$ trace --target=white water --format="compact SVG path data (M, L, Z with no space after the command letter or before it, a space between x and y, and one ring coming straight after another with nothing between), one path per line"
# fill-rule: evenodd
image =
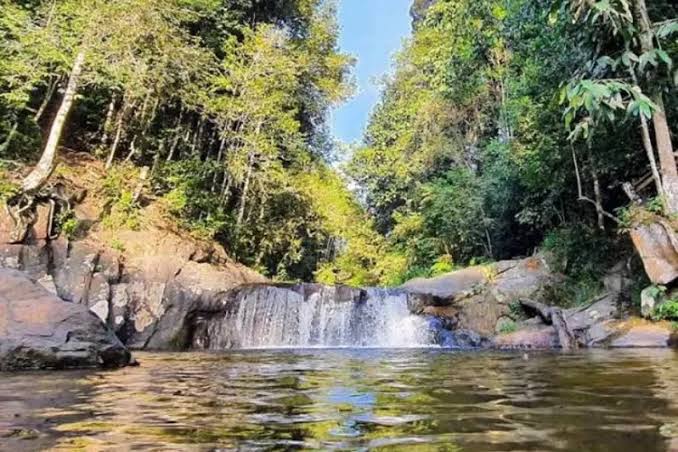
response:
M298 292L283 288L263 287L244 293L239 299L237 310L221 323L219 334L227 339L218 345L214 343L212 348L221 348L226 343L235 348L265 348L360 347L393 348L428 347L435 345L433 335L426 320L409 312L406 294L380 289L368 289L367 296L360 300L337 301L336 289L324 288L311 294L306 298Z

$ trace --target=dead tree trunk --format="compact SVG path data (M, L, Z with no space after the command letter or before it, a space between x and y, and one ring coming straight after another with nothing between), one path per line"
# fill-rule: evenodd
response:
M28 176L22 181L22 189L24 193L30 193L40 189L49 178L53 170L59 143L67 117L73 105L79 84L79 80L83 70L85 59L85 55L84 51L80 51L77 55L74 62L69 79L66 90L59 109L52 125L46 146L38 163Z
M526 300L520 300L521 305L531 311L533 311L547 324L553 325L558 335L560 345L563 350L568 351L578 348L579 344L574 333L569 327L563 313L562 309L555 307L550 307L537 302Z

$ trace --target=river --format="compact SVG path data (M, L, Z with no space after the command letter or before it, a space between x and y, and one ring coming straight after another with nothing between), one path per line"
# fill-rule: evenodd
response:
M258 350L221 353L136 353L140 366L114 371L73 371L38 373L0 374L0 450L23 450L288 450L292 449L494 451L657 451L678 450L678 352L670 350L588 351L570 354L536 353L464 352L431 348L399 350L373 349L316 349Z

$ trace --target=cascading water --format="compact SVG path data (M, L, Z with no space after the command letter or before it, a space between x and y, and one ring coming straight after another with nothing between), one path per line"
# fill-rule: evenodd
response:
M410 313L406 293L384 289L370 289L362 290L312 285L301 285L292 287L260 286L245 289L238 293L230 310L223 318L211 320L206 327L209 344L204 344L210 349L239 348L314 347L382 347L387 348L427 347L436 345L435 335L427 319Z

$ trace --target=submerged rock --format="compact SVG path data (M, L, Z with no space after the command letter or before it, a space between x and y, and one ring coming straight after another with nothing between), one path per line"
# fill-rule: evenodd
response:
M131 356L128 350L94 313L90 312L85 306L64 301L51 294L36 282L20 272L0 269L0 370L10 370L97 367L121 367L130 363Z

